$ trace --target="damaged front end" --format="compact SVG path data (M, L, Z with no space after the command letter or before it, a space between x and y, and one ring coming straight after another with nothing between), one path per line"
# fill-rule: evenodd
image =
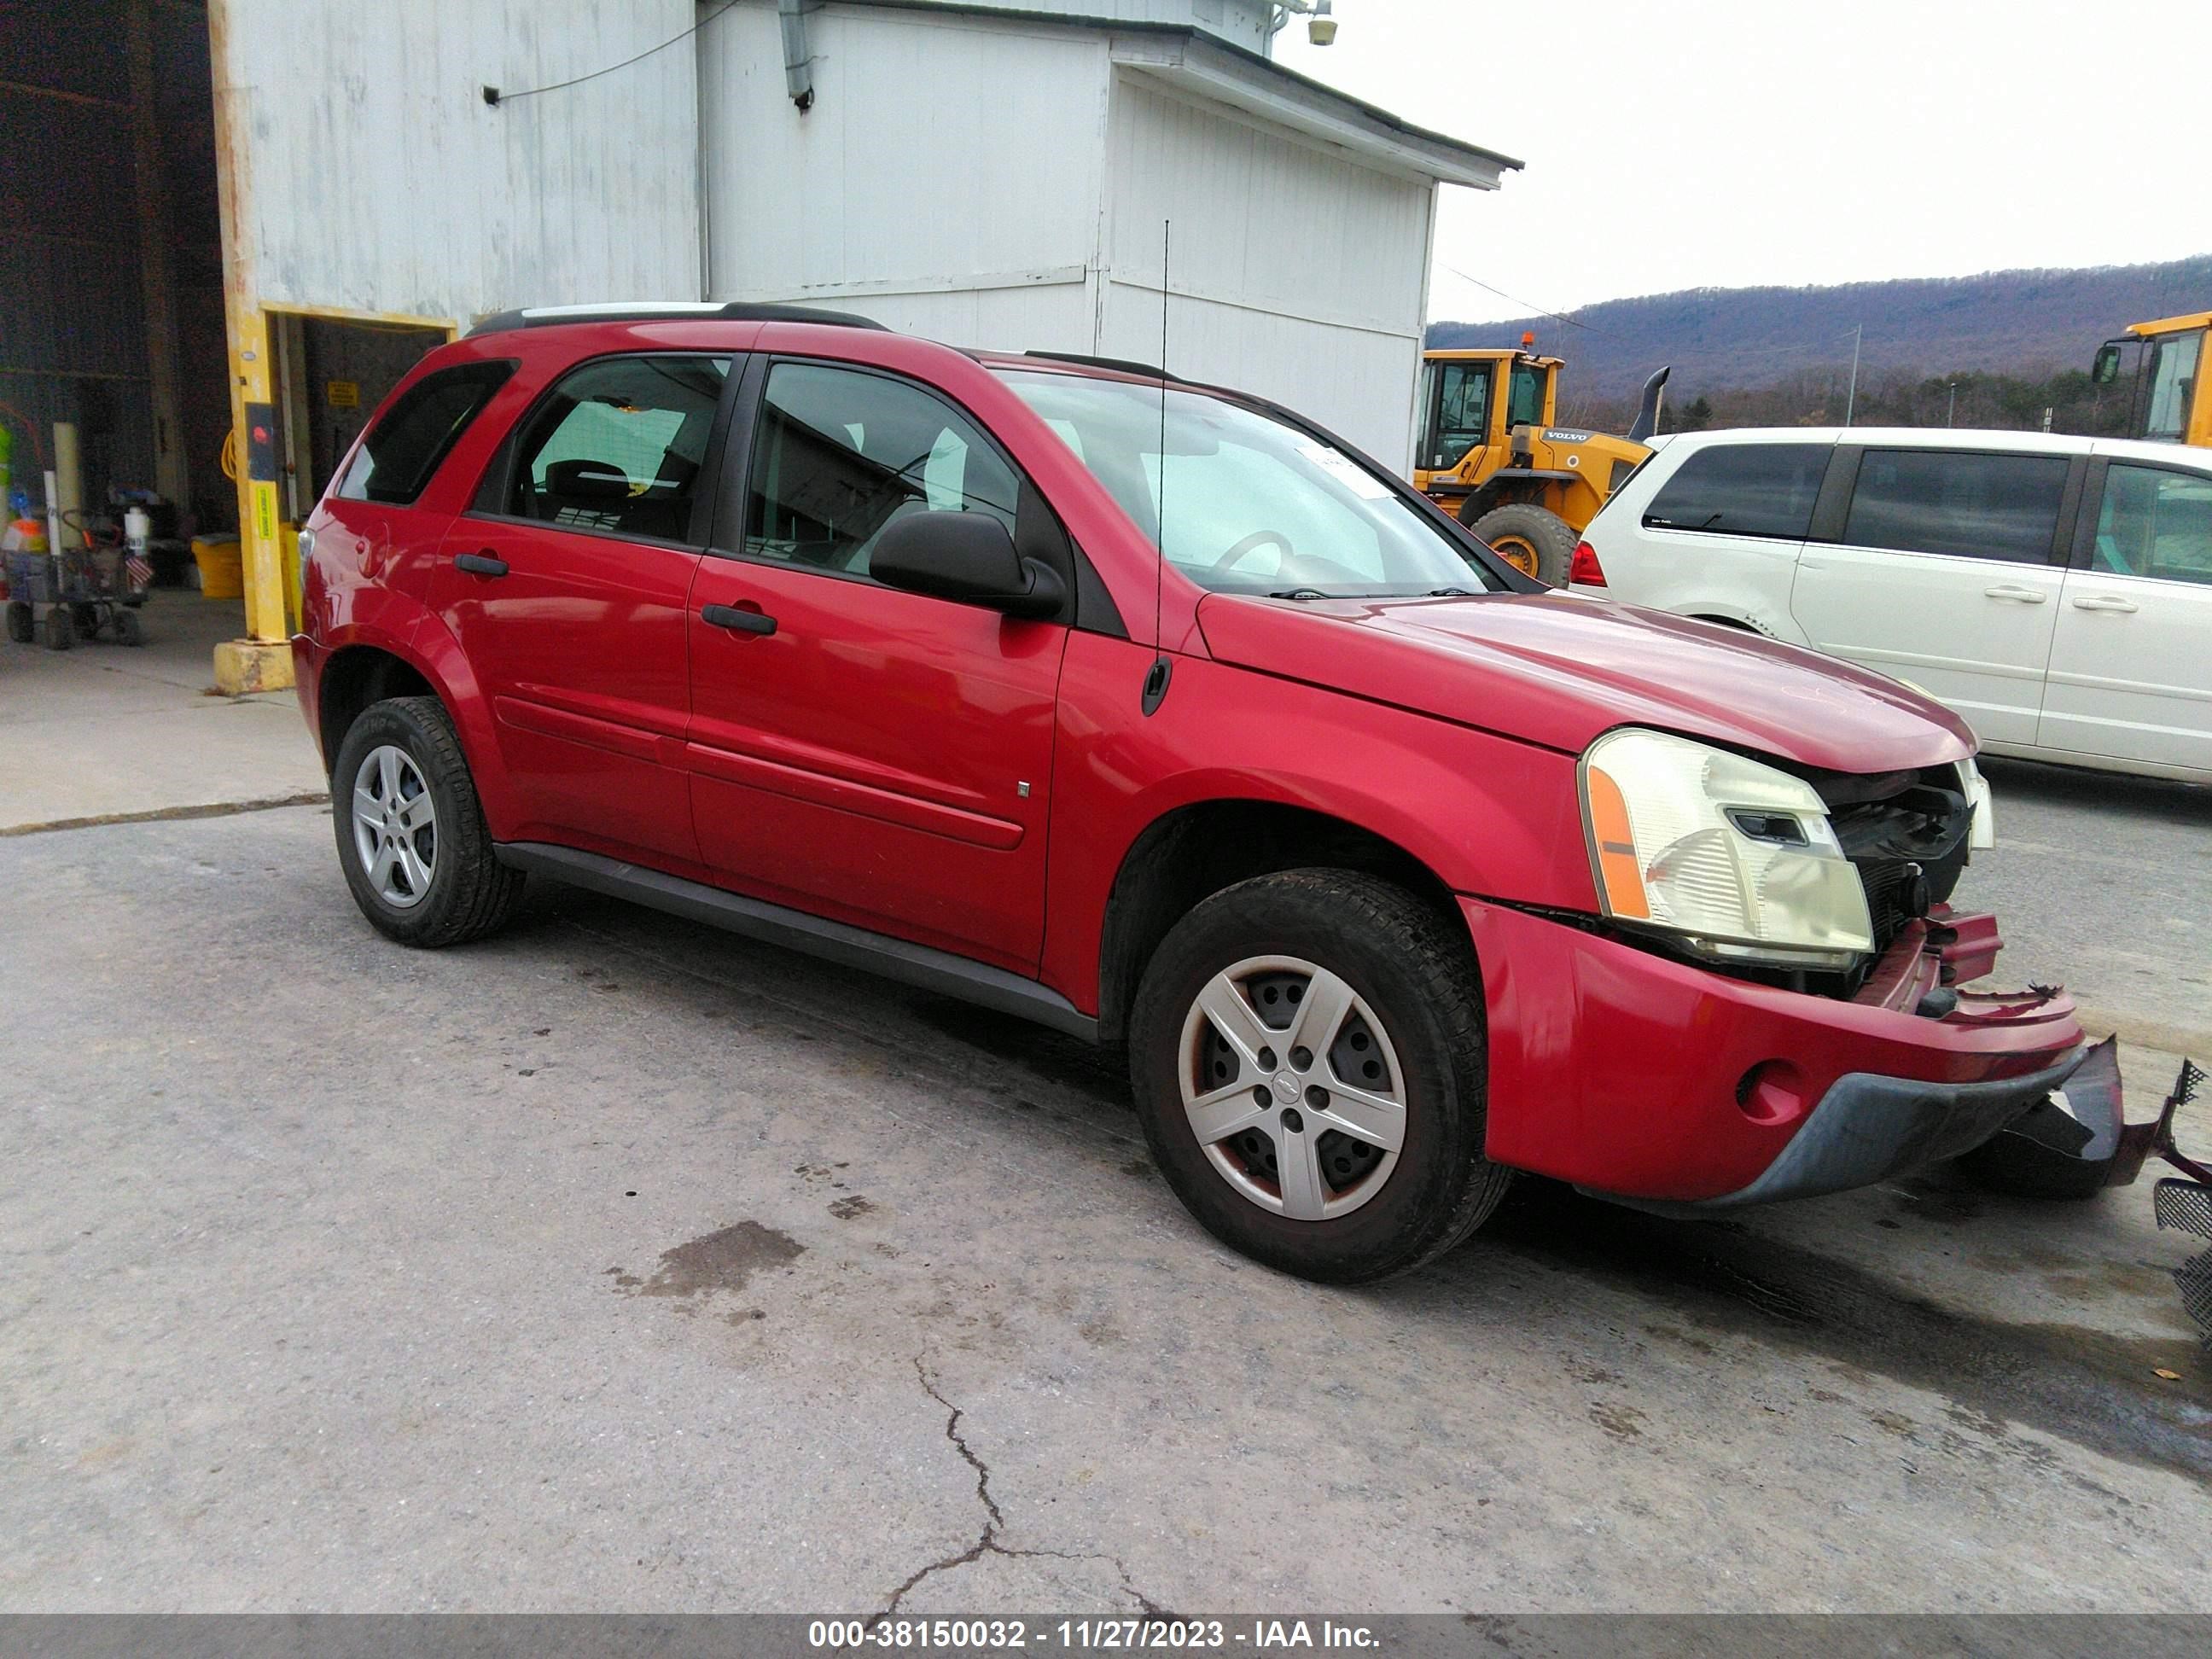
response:
M1989 1141L1959 1160L1962 1173L1996 1190L2038 1198L2085 1199L2106 1188L2132 1183L2153 1154L2183 1173L2159 1180L2154 1194L2154 1210L2159 1228L2185 1231L2212 1243L2212 1170L2179 1151L2172 1126L2179 1109L2194 1098L2207 1073L2186 1058L2155 1120L2131 1125L2124 1122L2116 1039L2108 1039L2089 1051L2066 1081ZM2212 1249L2207 1249L2174 1272L2186 1310L2212 1345Z

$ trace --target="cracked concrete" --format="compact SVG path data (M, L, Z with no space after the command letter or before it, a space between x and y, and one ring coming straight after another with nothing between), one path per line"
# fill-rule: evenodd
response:
M1099 1553L1011 1547L1000 1540L1006 1520L990 1490L990 1469L959 1431L963 1411L944 1398L919 1356L913 1362L923 1389L947 1412L944 1436L976 1474L975 1496L985 1510L986 1520L974 1543L963 1551L926 1564L901 1583L875 1615L882 1618L907 1611L907 1599L926 1579L977 1563L988 1555L1016 1561L1050 1559L1071 1563L1104 1562L1114 1567L1129 1612L1170 1617L1167 1610L1135 1588L1127 1567L1115 1557ZM1057 1607L1069 1604L1062 1601L1036 1605Z

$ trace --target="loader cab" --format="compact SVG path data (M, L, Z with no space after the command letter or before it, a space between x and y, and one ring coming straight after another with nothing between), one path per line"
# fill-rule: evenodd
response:
M2132 325L2127 335L2106 342L2096 353L2091 378L2098 386L2130 383L2130 418L2124 434L2146 441L2212 447L2212 391L2206 390L2203 372L2212 354L2212 311ZM2129 378L2129 356L2133 356L2131 381Z
M1509 461L1514 427L1549 427L1554 417L1560 360L1510 349L1433 350L1425 353L1419 398L1419 421L1415 446L1416 486L1426 491L1433 483L1475 485Z

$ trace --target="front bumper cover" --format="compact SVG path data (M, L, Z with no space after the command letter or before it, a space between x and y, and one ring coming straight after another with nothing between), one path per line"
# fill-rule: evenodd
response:
M2021 1077L1981 1083L1940 1084L1861 1073L1848 1073L1836 1080L1778 1158L1755 1181L1733 1192L1689 1203L1615 1199L1636 1207L1671 1213L1696 1214L1856 1189L1959 1156L1978 1147L2062 1088L2075 1116L2117 1126L2120 1118L2120 1080L2110 1044L2077 1049L2057 1064Z

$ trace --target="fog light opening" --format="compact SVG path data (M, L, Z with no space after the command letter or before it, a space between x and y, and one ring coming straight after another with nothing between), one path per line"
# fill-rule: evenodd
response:
M1795 1066L1784 1060L1768 1060L1747 1069L1736 1085L1735 1097L1739 1108L1752 1122L1771 1127L1790 1123L1802 1116L1807 1109L1803 1079Z

